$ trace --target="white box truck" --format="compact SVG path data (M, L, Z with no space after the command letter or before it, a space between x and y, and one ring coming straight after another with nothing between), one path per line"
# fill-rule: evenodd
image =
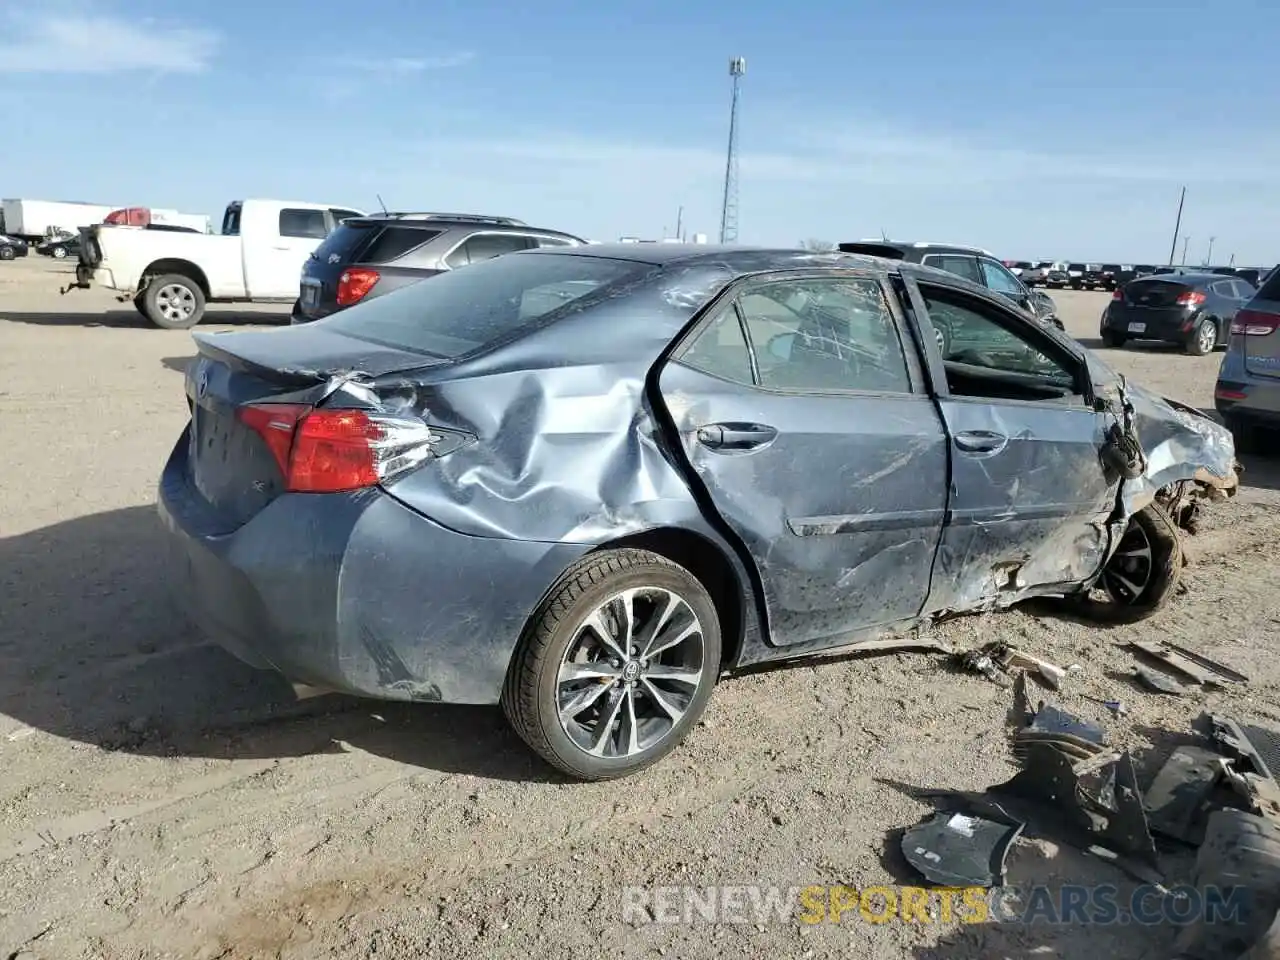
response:
M73 235L82 227L100 223L109 213L118 208L114 206L73 202L20 199L2 199L0 205L0 233L19 237L31 243L56 234Z

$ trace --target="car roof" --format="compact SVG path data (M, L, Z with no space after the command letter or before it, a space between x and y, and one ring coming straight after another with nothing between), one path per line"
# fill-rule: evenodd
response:
M500 231L509 230L514 232L531 231L574 239L582 239L564 231L550 228L533 227L521 220L509 217L476 214L437 212L392 211L383 213L373 213L344 219L343 223L382 224L393 224L426 228L443 226L457 226Z
M1139 278L1140 282L1153 281L1164 281L1184 283L1209 283L1232 278L1224 275L1207 272L1179 271L1166 273L1149 275Z

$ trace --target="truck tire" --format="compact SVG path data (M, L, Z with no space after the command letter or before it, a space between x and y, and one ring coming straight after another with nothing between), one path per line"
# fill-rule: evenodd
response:
M188 329L199 323L205 311L206 301L200 286L192 279L183 275L169 274L152 278L142 295L143 313L155 325L164 329Z

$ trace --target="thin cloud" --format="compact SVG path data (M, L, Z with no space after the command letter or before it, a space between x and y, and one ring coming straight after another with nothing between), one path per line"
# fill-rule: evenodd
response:
M70 14L39 14L12 13L1 21L6 39L0 43L0 73L87 73L100 74L130 71L151 71L167 73L198 73L207 69L221 42L221 36L213 30L162 24L152 19L127 20L106 16L78 16Z
M451 54L429 57L402 57L359 58L348 61L348 66L371 74L401 76L416 74L428 71L457 68L468 64L476 57L472 51L460 51Z

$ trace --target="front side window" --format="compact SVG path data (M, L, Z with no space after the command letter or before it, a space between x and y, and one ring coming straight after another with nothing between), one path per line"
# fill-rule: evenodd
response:
M1077 371L1074 364L1045 354L1034 331L1016 317L1008 316L994 307L941 288L920 284L931 324L939 330L949 389L955 395L995 398L1035 400L1067 397L1077 393Z
M934 254L925 256L922 261L924 265L936 268L962 277L975 283L982 284L982 279L979 273L977 262L974 257L955 255Z
M1014 275L1001 265L993 261L983 259L979 261L986 286L998 293L1019 296L1023 295L1024 291L1022 285Z
M737 302L748 331L756 360L760 385L766 388L819 391L846 390L911 393L911 383L902 344L881 287L874 279L829 279L777 281L750 288Z
M280 236L284 237L316 239L323 240L329 232L324 209L297 209L285 208L280 211L278 223Z

